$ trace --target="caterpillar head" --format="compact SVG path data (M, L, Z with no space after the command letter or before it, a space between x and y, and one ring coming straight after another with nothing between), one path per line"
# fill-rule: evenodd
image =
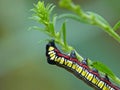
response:
M46 52L47 62L50 64L55 64L54 58L55 56L55 51L54 51L56 48L54 41L55 40L51 40L46 46Z

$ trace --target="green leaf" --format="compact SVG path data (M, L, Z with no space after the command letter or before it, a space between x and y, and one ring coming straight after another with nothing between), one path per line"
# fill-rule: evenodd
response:
M54 37L55 33L54 27L53 23L49 23L49 30L52 36L53 35Z
M32 17L27 18L33 20L39 22L40 22L41 19L35 14L33 14Z
M56 5L50 4L45 5L43 0L42 2L40 1L39 0L37 4L34 4L34 8L30 10L34 12L34 14L33 18L43 24L48 25L50 21L50 15L55 6Z
M45 32L45 29L41 28L37 26L32 26L31 28L30 26L28 30L32 30L32 29L40 31Z
M72 14L63 14L59 16L58 19L62 19L69 18L83 23L87 23L88 25L88 22L87 22L82 18L76 15Z
M33 27L29 27L28 30L28 31L31 30L36 30L44 33L50 35L46 28L41 28L37 26L31 26Z
M62 27L63 40L65 46L67 46L66 35L66 22L63 22Z
M115 81L116 77L114 74L107 66L100 62L93 62L91 66L102 72L106 74L112 79Z
M53 17L53 20L52 20L54 27L56 25L57 17L55 14Z
M115 31L119 29L120 27L120 21L119 21L114 25L113 30Z
M109 26L109 23L101 16L95 13L89 11L88 13L87 11L87 14L93 16L94 19L97 19L97 21L101 21L100 22L105 24L105 25Z
M49 12L49 16L55 7L55 5L51 4L47 4L46 8Z

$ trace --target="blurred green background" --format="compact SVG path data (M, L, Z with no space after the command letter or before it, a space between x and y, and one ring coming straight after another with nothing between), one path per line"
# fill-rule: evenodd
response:
M41 40L43 40L47 38L47 36L40 32L35 30L27 31L28 27L35 25L39 25L37 23L27 18L31 16L32 13L29 10L33 7L33 3L37 3L38 0L0 0L0 90L93 90L92 88L87 85L82 81L78 79L74 76L65 70L55 66L50 65L46 62L45 49L46 42L41 43L37 43ZM83 57L88 57L93 60L97 61L97 60L105 64L106 65L120 78L120 44L100 29L97 27L85 24L83 24L73 20L68 20L67 25L67 40L69 44L70 45L74 47ZM120 0L74 0L75 3L79 3L83 9L83 10L88 11L92 11L97 13L104 17L112 26L119 20L120 20ZM58 13L58 15L62 13L67 13L68 11L59 8L58 5L58 0L42 0L46 3L52 3L56 4L56 7L53 12ZM56 29L59 30L62 20L57 22L57 24ZM116 31L120 34L120 30Z

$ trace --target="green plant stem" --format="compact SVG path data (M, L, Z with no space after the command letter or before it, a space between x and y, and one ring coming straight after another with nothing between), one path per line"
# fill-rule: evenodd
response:
M94 19L91 17L90 17L83 12L79 11L79 14L76 10L75 12L78 16L83 18L84 19L89 20L87 21L91 21L91 23L89 24L95 25L101 28L111 36L120 43L120 36L113 30L114 29L109 26L107 26L101 22L97 21L99 20ZM73 11L74 11L74 10L73 9Z
M114 31L112 27L108 26L107 26L103 23L97 20L92 18L93 17L89 17L82 12L83 14L80 14L78 13L79 16L84 18L87 20L91 21L91 23L89 24L95 25L101 28L111 36L120 43L120 36ZM84 17L83 16L84 14Z
M45 33L47 34L51 37L55 39L56 43L57 43L62 47L63 51L66 51L70 53L73 49L74 51L74 48L73 47L68 45L67 43L67 45L65 44L64 43L62 39L58 36L56 32L53 34L50 32ZM83 57L78 54L77 51L75 51L76 53L77 58L81 61L83 60ZM47 27L49 26L45 26L49 29L51 29Z
M116 78L116 82L119 84L120 84L120 80L117 76Z
M85 12L82 10L81 9L79 5L75 5L71 0L60 0L60 6L61 6L73 12L77 15L82 19L86 21L88 23L92 25L99 26L97 27L101 28L106 32L112 37L120 43L120 37L110 25L107 25L103 23L103 22L98 20L94 15L90 15Z
M94 14L88 14L82 10L81 9L79 5L75 5L72 1L73 0L60 0L59 4L61 4L59 5L73 12L83 20L89 24L97 26L100 28L101 28L112 37L117 41L120 43L120 36L116 33L114 29L115 27L115 29L118 28L119 24L113 28L108 24L102 22L102 19L101 21L99 20L98 19ZM120 79L119 78L115 76L115 78L110 77L117 83L120 84ZM79 60L83 59L77 52L77 56ZM88 63L88 65L91 65L92 62L89 58Z
M66 26L65 22L63 23L62 30L58 31L59 32L55 31L55 27L56 17L53 17L53 21L50 20L50 14L52 10L55 7L51 5L53 4L49 4L46 6L45 7L44 2L40 2L39 0L38 4L36 4L34 9L33 10L35 14L34 13L33 19L37 21L45 26L44 28L40 28L35 26L34 28L33 26L34 29L39 30L43 32L49 36L51 38L55 40L55 42L61 46L63 51L66 52L70 53L70 52L75 49L74 48L68 45L66 41ZM120 39L118 34L114 32L112 28L107 24L104 22L103 24L101 19L101 21L97 20L98 18L97 19L94 15L90 14L87 14L80 9L80 7L70 3L71 0L65 0L70 2L68 3L65 2L65 6L66 4L68 8L74 12L86 22L93 25L99 26L99 27L104 29L109 35L113 36L116 40L120 42ZM105 65L98 63L97 67L95 67L95 68L104 73L107 74L112 78L112 80L119 84L120 84L120 79L114 75L109 75L109 74L111 71L108 69L107 69ZM77 53L77 51L75 51L76 53L77 59L80 61L84 60L83 59L83 57ZM91 65L95 62L92 62L89 58L88 60L88 65L91 69L92 66ZM117 29L119 25L116 25L118 26L115 26ZM106 69L106 70L105 72L102 68ZM63 38L62 36L63 34Z

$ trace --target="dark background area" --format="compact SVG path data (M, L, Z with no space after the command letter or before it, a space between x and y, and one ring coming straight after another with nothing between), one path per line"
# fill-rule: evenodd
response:
M0 90L79 90L93 90L92 88L87 85L82 81L78 79L74 76L65 70L61 68L54 66L49 65L46 61L45 50L45 48L46 42L40 43L38 42L47 38L47 36L42 33L34 30L28 31L29 26L38 25L37 23L33 21L28 19L32 14L32 12L30 12L30 9L33 8L33 3L37 3L38 0L0 0ZM120 69L119 71L120 65L119 66L120 60L120 44L111 37L106 33L104 31L97 27L85 24L72 20L68 20L67 25L67 40L69 44L70 45L74 47L83 57L88 57L92 60L95 61L99 61L105 64L106 65L120 78ZM120 20L120 0L74 0L75 3L80 4L83 10L87 11L91 11L99 14L105 18L112 26L119 20ZM58 5L58 0L44 0L46 4L47 3L52 3L56 4L56 7L53 12L58 14L67 13L68 11L61 9ZM62 20L57 22L57 24L56 29L59 30ZM116 31L120 34L120 30Z

